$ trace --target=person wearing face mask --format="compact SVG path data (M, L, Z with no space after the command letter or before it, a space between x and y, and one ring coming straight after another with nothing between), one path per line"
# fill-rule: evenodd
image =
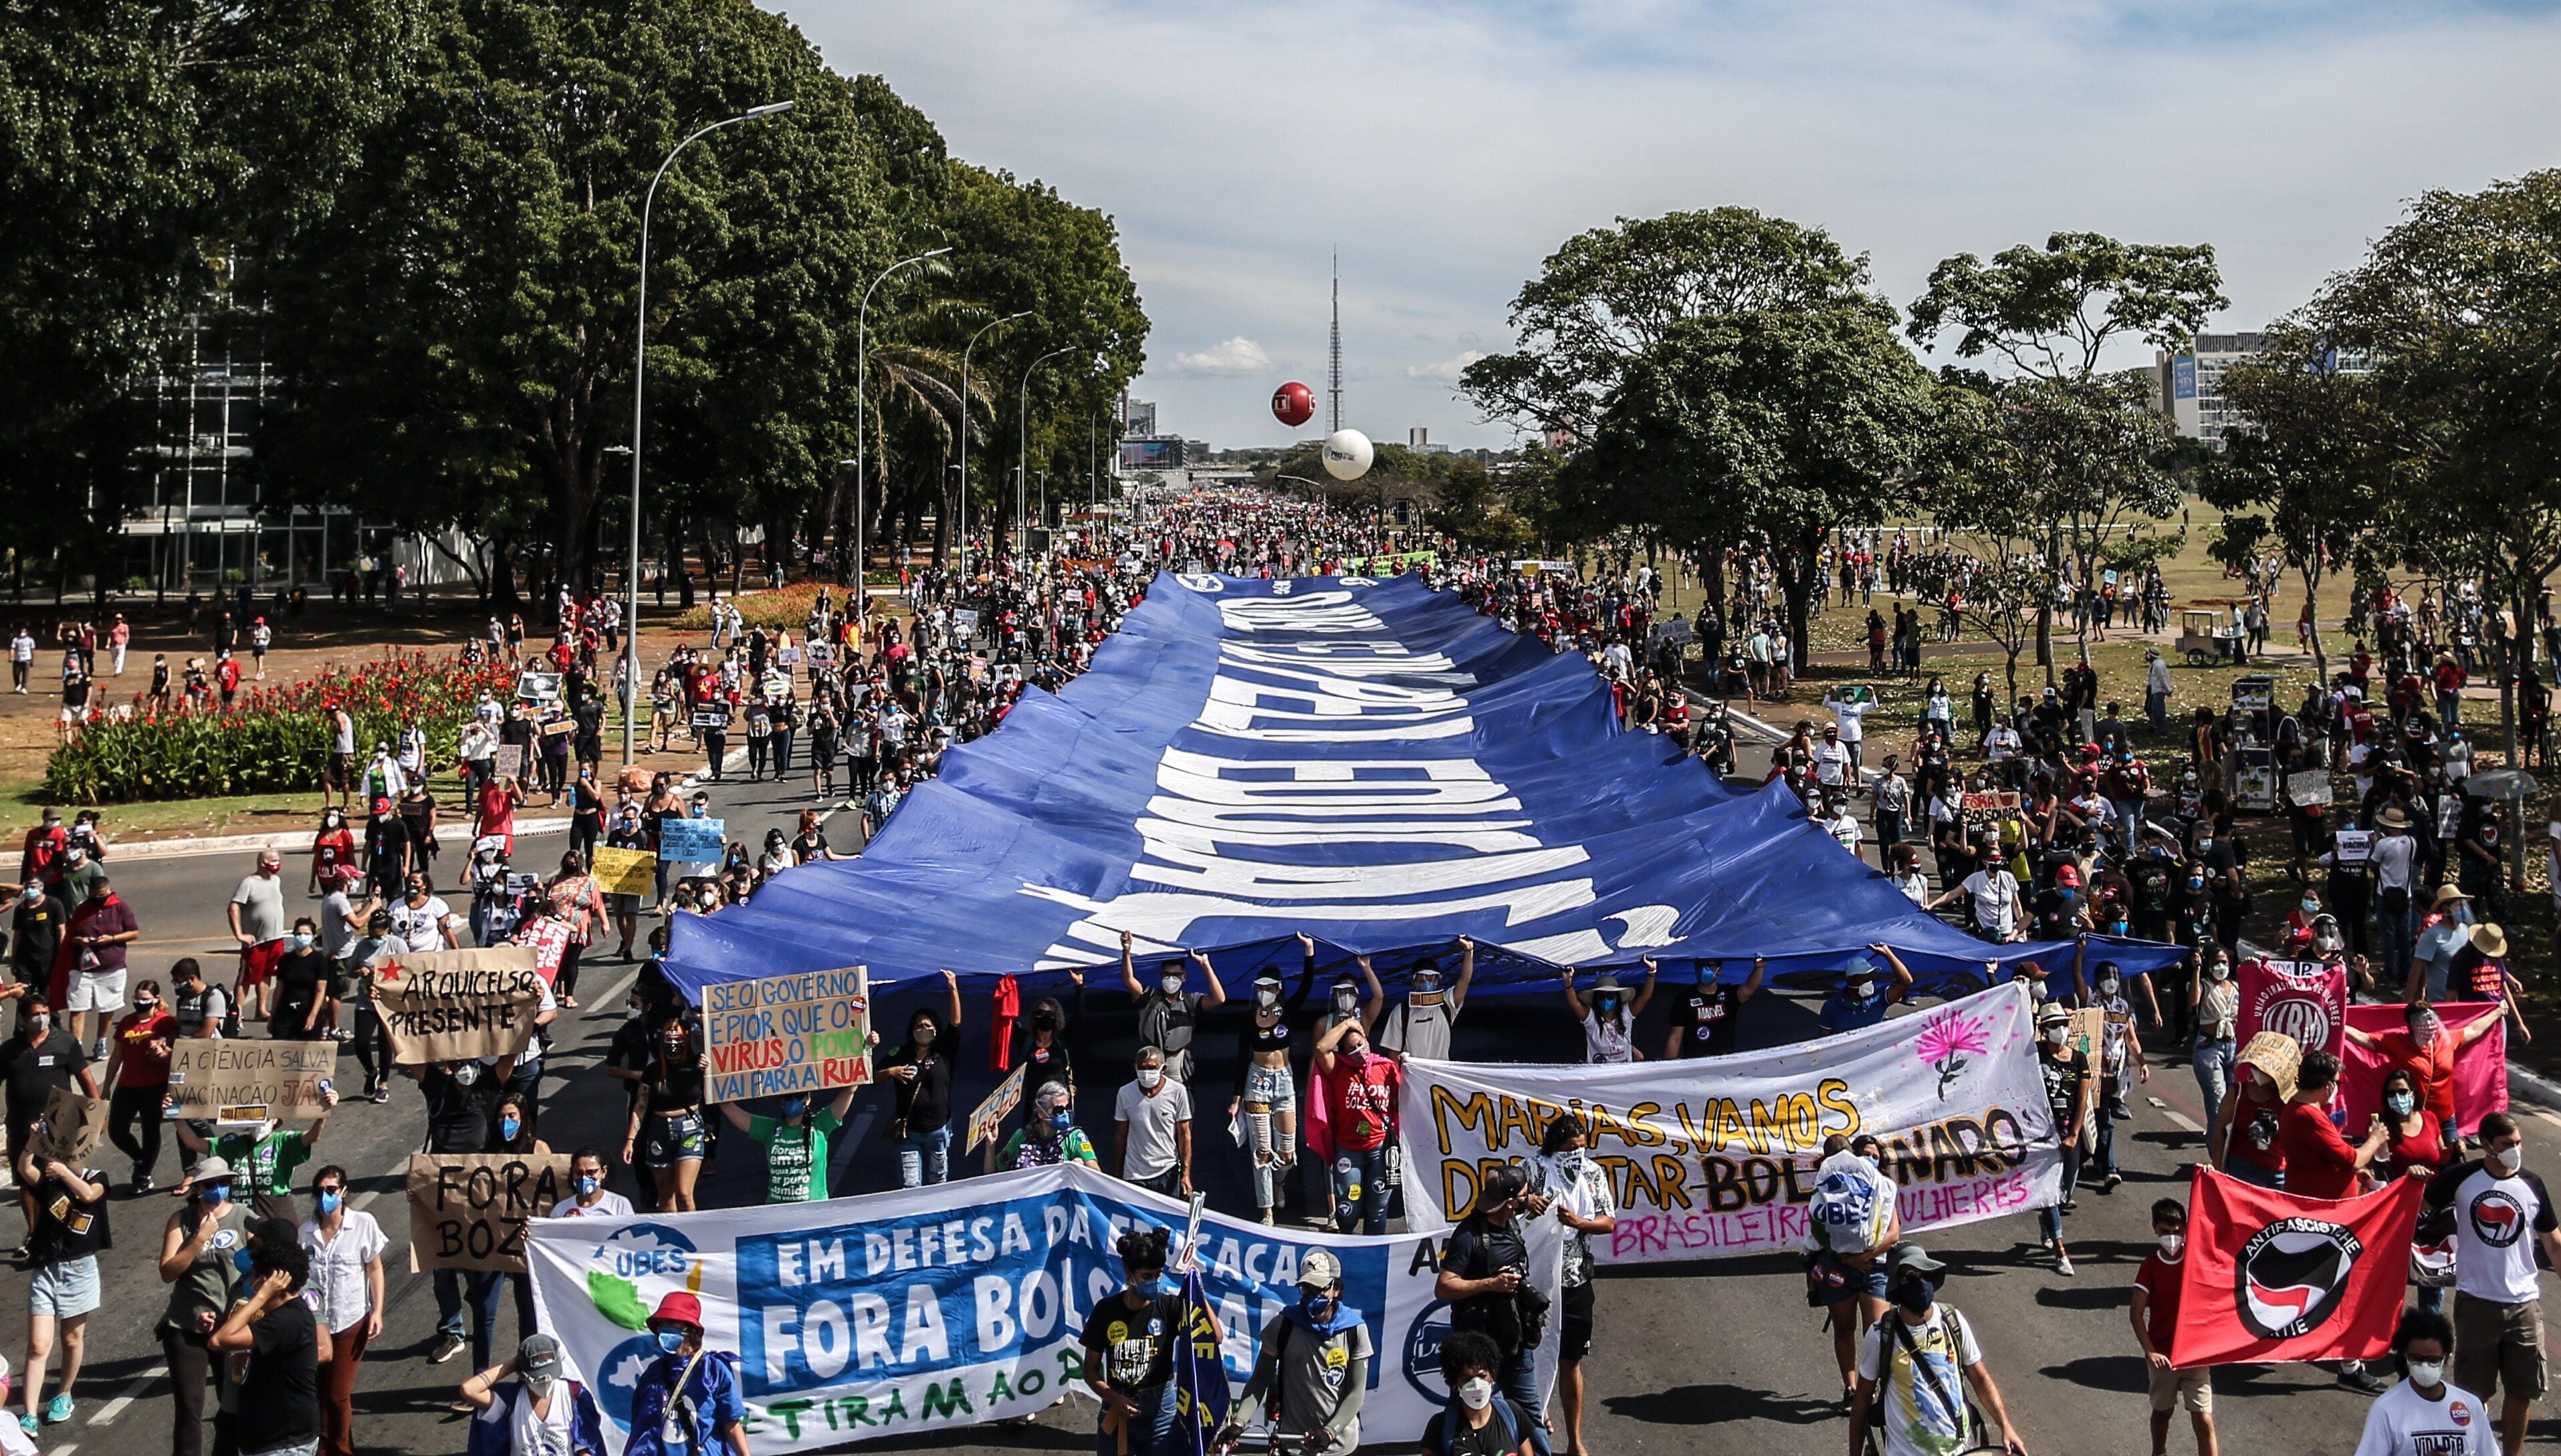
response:
M127 996L127 958L129 947L139 936L138 923L131 907L115 892L102 874L89 883L85 901L80 901L65 930L52 989L60 999L53 1004L70 1012L71 1039L90 1049L90 1059L103 1060L107 1053L106 1021L124 1008ZM92 1047L88 1037L91 1013L96 1014L97 1039Z
M2063 1237L2062 1217L2074 1205L2073 1196L2081 1166L2083 1132L2092 1109L2085 1093L2090 1069L2083 1052L2070 1046L2072 1014L2060 1004L2047 1003L2037 1012L2038 1065L2062 1154L2061 1204L2038 1210L2041 1245L2054 1251L2057 1273L2069 1277L2075 1273Z
M1290 1055L1292 1025L1308 997L1317 970L1313 937L1299 934L1303 965L1295 987L1284 999L1275 966L1256 979L1253 1010L1239 1030L1238 1071L1230 1106L1231 1117L1241 1119L1246 1130L1255 1200L1260 1221L1272 1224L1289 1165L1296 1163L1296 1089Z
M1757 957L1749 977L1738 985L1723 981L1723 960L1692 961L1692 985L1678 993L1669 1014L1663 1059L1727 1054L1739 1049L1739 1011L1759 994L1766 978L1767 959ZM1656 962L1649 957L1644 960L1649 982L1656 971Z
M144 980L135 987L131 1011L116 1023L111 1038L111 1051L102 1080L110 1089L108 1138L132 1163L131 1192L136 1196L151 1192L161 1141L161 1109L168 1096L169 1074L178 1023L166 1008L158 981Z
M2469 943L2470 932L2476 923L2470 898L2452 884L2441 887L2426 922L2418 933L2412 954L2410 999L2445 1000L2449 994L2454 957Z
M47 987L71 911L41 879L30 878L21 884L12 902L9 967L13 983L0 988L0 996L15 998L25 995L29 987Z
M2417 1000L2404 1007L2405 1031L2397 1033L2369 1034L2351 1026L2345 1033L2349 1041L2378 1054L2386 1068L2387 1078L2395 1074L2409 1076L2423 1106L2441 1130L2447 1152L2453 1151L2460 1139L2455 1092L2456 1068L2462 1050L2484 1037L2501 1023L2497 1016L2476 1016L2458 1034L2450 1032L2432 1006Z
M2188 987L2188 1001L2194 1026L2194 1044L2190 1062L2204 1102L2204 1125L2209 1129L2217 1126L2221 1105L2230 1091L2237 1068L2237 1024L2239 998L2228 951L2209 942L2194 953L2203 957L2201 973L2191 977Z
M1175 1434L1177 1405L1173 1367L1175 1348L1186 1328L1187 1311L1180 1284L1165 1278L1169 1235L1163 1227L1148 1227L1121 1233L1114 1247L1122 1266L1123 1290L1098 1300L1082 1329L1083 1377L1101 1403L1097 1442L1098 1456L1172 1456L1184 1446Z
M100 1171L70 1166L31 1147L16 1148L15 1173L21 1187L32 1191L38 1212L25 1251L28 1274L28 1339L23 1389L26 1411L20 1422L26 1434L37 1434L44 1424L61 1424L73 1414L72 1390L83 1367L87 1316L101 1304L97 1251L110 1245L106 1204L108 1184ZM44 1401L47 1368L58 1334L64 1359L59 1391L49 1403Z
M35 1125L43 1117L54 1090L75 1090L93 1099L98 1089L82 1048L68 1036L52 1029L53 1004L40 985L25 997L17 1036L0 1047L0 1088L5 1088L5 1119L8 1149L21 1151L32 1145ZM22 1184L19 1193L20 1208L31 1232L37 1223L37 1210L31 1188Z
M1030 1100L1030 1114L1025 1126L1014 1131L995 1156L995 1167L1005 1170L1073 1163L1100 1168L1100 1161L1090 1137L1075 1123L1072 1092L1064 1085L1046 1081L1038 1086Z
M637 1080L639 1094L631 1105L621 1157L623 1164L645 1163L658 1194L659 1212L683 1212L695 1209L695 1185L708 1147L704 1118L704 1052L681 1006L665 1008L652 1026L648 1059Z
M2102 1012L2101 1100L2095 1112L2098 1123L2096 1153L2102 1193L2112 1193L2123 1181L2115 1156L2114 1123L2133 1116L2127 1104L2128 1072L2130 1065L2136 1081L2148 1083L2150 1073L2148 1062L2134 1028L2134 1007L2126 995L2121 968L2113 961L2099 962L2085 1004ZM2086 958L2086 941L2079 947L2079 955Z
M963 1009L954 973L945 968L946 1015L939 1018L932 1009L920 1008L912 1014L906 1043L879 1061L880 1072L897 1082L895 1116L888 1133L897 1148L903 1188L947 1182L950 1141L950 1084Z
M1884 1456L1932 1456L1940 1452L1990 1447L1989 1433L1974 1430L1963 1385L1968 1383L1998 1435L1998 1449L2010 1456L2026 1456L2026 1445L2010 1421L2002 1396L1967 1321L1957 1310L1935 1300L1946 1266L1917 1244L1904 1241L1888 1257L1888 1284L1894 1309L1861 1337L1851 1411L1850 1452L1864 1451L1871 1427L1880 1432Z
M2531 1405L2545 1394L2547 1372L2536 1253L2561 1266L2561 1218L2540 1176L2526 1169L2520 1127L2509 1113L2484 1114L2477 1131L2484 1156L2444 1169L2429 1182L2424 1207L2454 1213L2457 1270L2454 1312L2456 1385L2486 1398L2496 1387L2502 1395L2500 1449L2509 1456L2520 1450Z
M735 1353L707 1349L700 1299L688 1291L667 1294L647 1322L658 1353L638 1376L624 1456L712 1456L716 1452L748 1456L741 1377Z
M2286 1152L2283 1137L2286 1106L2296 1095L2303 1054L2295 1039L2280 1032L2259 1032L2236 1058L2236 1087L2223 1103L2208 1143L2212 1163L2218 1170L2258 1187L2276 1189L2286 1186Z
M476 1372L460 1385L461 1403L475 1411L466 1456L604 1456L600 1414L592 1396L579 1381L564 1376L562 1348L552 1335L536 1333L525 1336L511 1360Z
M1842 984L1817 1012L1817 1029L1828 1036L1881 1024L1890 1006L1908 996L1914 976L1893 950L1881 943L1869 943L1866 953L1853 955L1842 965ZM1892 970L1882 990L1878 987L1876 959L1881 957Z
M2493 1448L2487 1400L2474 1390L2449 1380L2448 1361L2457 1348L2456 1327L2440 1314L2420 1309L2403 1312L2390 1347L2404 1378L2370 1405L2354 1456L2489 1456ZM2501 1442L2505 1451L2514 1452L2514 1442Z
M1409 994L1393 1016L1382 1019L1377 1026L1377 1044L1384 1050L1426 1059L1450 1060L1454 1020L1463 1006L1472 982L1477 946L1472 937L1460 935L1455 941L1461 955L1457 980L1445 986L1439 961L1428 958L1418 961L1409 975Z
M400 1071L418 1080L426 1104L427 1152L476 1155L484 1147L492 1113L503 1091L503 1081L513 1059L504 1057L493 1070L472 1059L401 1067ZM444 1364L467 1349L463 1304L463 1272L442 1268L432 1275L437 1312L437 1339L428 1356L430 1363Z
M240 1132L218 1133L209 1144L201 1144L185 1123L180 1124L180 1142L189 1152L208 1153L224 1161L237 1175L236 1196L248 1196L259 1219L298 1220L293 1190L294 1175L308 1160L328 1121L326 1110L308 1129L284 1129L278 1119L268 1118ZM321 1095L325 1105L333 1108L339 1099L333 1089ZM182 1184L178 1195L184 1197L189 1186Z
M1533 1433L1537 1427L1528 1410L1497 1388L1496 1380L1504 1361L1501 1352L1490 1338L1473 1330L1450 1333L1441 1346L1441 1370L1451 1397L1429 1422L1422 1443L1426 1456L1534 1456Z
M386 1289L382 1256L389 1242L371 1213L346 1208L346 1170L330 1164L313 1175L313 1217L300 1223L296 1236L310 1261L310 1303L331 1344L332 1359L322 1380L320 1456L354 1456L351 1398L367 1346L381 1334Z
M172 1288L156 1330L170 1376L174 1415L172 1456L201 1456L213 1357L209 1340L231 1303L235 1255L248 1245L248 1207L231 1199L233 1174L220 1157L205 1157L192 1168L188 1184L193 1193L166 1221L156 1266L160 1279Z
M1552 1213L1566 1230L1562 1266L1557 1383L1568 1453L1584 1452L1583 1425L1586 1389L1583 1367L1592 1349L1597 1303L1591 1238L1612 1233L1617 1227L1618 1207L1608 1171L1590 1159L1590 1128L1584 1117L1569 1111L1552 1118L1540 1137L1540 1155L1525 1165L1529 1177L1528 1206L1534 1213Z
M601 1149L583 1145L572 1154L572 1195L556 1204L550 1212L551 1217L629 1217L635 1211L630 1201L606 1186L606 1166Z
M1141 1046L1135 1059L1135 1077L1117 1091L1114 1108L1115 1132L1112 1172L1123 1180L1171 1197L1191 1197L1192 1105L1189 1090L1167 1074L1165 1053L1155 1046Z
M1124 988L1137 1007L1139 1043L1163 1052L1163 1070L1172 1080L1188 1085L1193 1067L1192 1046L1200 1014L1226 1004L1227 998L1220 980L1206 956L1197 951L1187 952L1191 961L1198 964L1209 988L1207 994L1187 993L1185 961L1175 957L1163 960L1153 989L1141 986L1134 965L1134 937L1130 931L1121 931L1121 972Z
M1356 983L1347 977L1338 979L1331 988L1321 1030L1327 1030L1348 1020L1358 1020L1365 1029L1374 1028L1382 1013L1384 1005L1384 990L1366 954L1354 957L1363 981Z
M295 919L283 953L277 958L269 975L268 1032L272 1040L308 1041L325 1040L334 1023L335 1000L329 994L334 982L335 966L317 944L317 926L308 916Z
M650 838L637 802L626 800L617 806L606 830L603 842L606 847L635 852L651 849ZM618 892L604 895L604 905L618 939L615 960L630 962L642 895Z
M1394 1140L1404 1068L1401 1053L1372 1053L1361 1021L1348 1019L1335 1024L1315 1043L1314 1065L1321 1105L1310 1099L1309 1143L1332 1167L1337 1230L1351 1233L1356 1217L1363 1233L1382 1234L1386 1231L1388 1189L1388 1147Z
M1649 1002L1655 987L1657 967L1651 958L1646 958L1643 985L1631 1001L1614 973L1604 970L1597 979L1588 1000L1576 986L1576 970L1569 966L1563 973L1564 994L1587 1039L1587 1064L1626 1063L1642 1057L1632 1043L1633 1024Z
M723 1118L765 1149L768 1172L767 1204L814 1202L829 1198L830 1138L841 1126L859 1088L849 1085L839 1088L824 1106L814 1106L807 1091L782 1096L773 1116L751 1115L736 1103L720 1103Z
M2215 1427L2210 1367L2172 1368L2168 1358L2179 1317L2186 1223L2185 1209L2174 1199L2162 1199L2153 1204L2150 1216L2157 1247L2145 1255L2134 1277L2130 1317L2135 1340L2145 1360L2150 1393L2150 1450L2153 1456L2165 1456L2169 1429L2176 1410L2183 1405L2188 1412L2200 1456L2217 1456L2220 1441Z
M1549 1297L1530 1282L1522 1216L1529 1213L1526 1175L1518 1166L1506 1165L1485 1172L1471 1210L1445 1241L1435 1288L1436 1297L1449 1303L1451 1329L1454 1332L1474 1332L1492 1341L1500 1361L1490 1374L1497 1390L1534 1415L1526 1434L1537 1456L1549 1456L1550 1444L1535 1380L1535 1359L1549 1310Z
M1374 1350L1363 1313L1344 1303L1342 1266L1335 1254L1316 1248L1303 1256L1296 1281L1296 1297L1266 1322L1261 1332L1254 1369L1224 1426L1213 1436L1213 1449L1226 1456L1247 1430L1264 1421L1269 1425L1269 1449L1324 1456L1353 1452L1359 1445L1360 1420Z

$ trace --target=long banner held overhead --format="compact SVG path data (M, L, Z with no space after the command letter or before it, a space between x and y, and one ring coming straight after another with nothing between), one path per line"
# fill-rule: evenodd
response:
M1931 986L1983 975L1986 961L2068 963L2069 945L1988 945L1923 911L1809 821L1793 795L1730 786L1664 735L1622 729L1609 686L1584 658L1512 633L1417 576L1251 579L1190 572L1161 575L1087 671L1058 694L1026 694L996 732L951 749L859 858L786 870L743 907L674 921L668 973L697 1000L708 982L863 964L883 986L949 968L979 987L1008 974L1061 984L1071 969L1116 965L1125 931L1140 956L1294 954L1301 931L1346 953L1369 953L1392 982L1422 953L1446 956L1460 934L1486 946L1473 986L1479 992L1553 987L1556 967L1721 961L1736 981L1762 956L1779 972L1831 969L1872 942L1888 943ZM2112 940L2106 953L2132 972L2169 965L2176 947Z
M1538 1065L1409 1061L1400 1108L1408 1217L1416 1228L1438 1228L1468 1212L1487 1169L1534 1155L1547 1122L1569 1108L1590 1119L1590 1156L1610 1174L1621 1210L1615 1233L1593 1239L1597 1258L1622 1263L1763 1253L1797 1248L1805 1232L1813 1170L1830 1135L1874 1134L1884 1145L1883 1167L1901 1186L1899 1210L1907 1230L1955 1225L2050 1206L2060 1198L2061 1160L2034 1051L2030 990L2016 982L1870 1028L1778 1049L1719 1057L1607 1065Z
M1083 1340L1090 1315L1124 1288L1114 1241L1131 1227L1186 1228L1186 1207L1079 1165L1059 1165L919 1189L822 1202L678 1214L532 1220L523 1244L541 1326L561 1339L572 1371L599 1401L607 1445L618 1456L627 1441L637 1377L657 1353L645 1320L667 1293L688 1291L702 1300L707 1347L738 1355L749 1449L771 1456L1038 1414L1062 1393L1082 1394ZM1198 1266L1224 1335L1222 1354L1232 1386L1243 1384L1264 1327L1297 1296L1295 1276L1308 1251L1323 1248L1342 1261L1345 1302L1366 1320L1375 1352L1362 1421L1365 1442L1412 1443L1449 1398L1438 1365L1450 1310L1433 1296L1442 1239L1433 1235L1355 1236L1285 1230L1205 1214L1199 1219ZM1562 1233L1552 1218L1529 1229L1532 1279L1553 1292L1561 1272ZM1098 1333L1112 1342L1179 1335L1106 1326ZM1539 1370L1552 1373L1558 1321L1551 1317Z

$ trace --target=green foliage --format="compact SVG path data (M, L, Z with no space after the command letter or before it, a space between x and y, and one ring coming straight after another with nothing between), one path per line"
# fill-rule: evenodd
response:
M1987 265L1970 252L1950 257L1935 267L1924 295L1912 305L1909 333L1914 342L1930 346L1948 328L1960 330L1955 352L1961 360L1997 354L2020 373L2052 380L2090 378L2098 372L2103 351L2119 338L2138 338L2162 349L2177 349L2216 311L2227 307L2211 245L2134 244L2090 233L2056 233L2041 249L2023 243L2000 251Z

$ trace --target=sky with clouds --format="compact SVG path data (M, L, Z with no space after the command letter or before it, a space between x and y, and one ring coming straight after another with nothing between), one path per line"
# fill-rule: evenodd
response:
M2234 307L2209 327L2248 328L2301 302L2427 188L2468 188L2561 161L2561 4L2260 0L1689 3L1661 0L1314 0L1280 6L1206 0L813 0L789 13L840 71L880 74L939 125L957 156L1055 184L1070 199L1111 214L1153 326L1138 395L1160 402L1162 427L1224 447L1282 443L1299 434L1270 417L1270 394L1286 379L1324 388L1329 254L1341 252L1346 423L1398 442L1419 424L1439 443L1504 445L1511 428L1481 420L1451 388L1467 361L1508 346L1507 303L1561 240L1619 217L1739 204L1824 228L1871 262L1886 295L1908 305L1936 260L2084 229L2146 242L2214 243Z

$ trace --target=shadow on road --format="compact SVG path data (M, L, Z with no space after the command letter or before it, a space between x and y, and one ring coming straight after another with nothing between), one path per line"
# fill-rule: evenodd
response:
M1651 1393L1607 1397L1601 1403L1614 1415L1650 1423L1692 1426L1746 1420L1767 1420L1795 1426L1837 1421L1843 1413L1838 1400L1805 1395L1786 1396L1770 1391L1720 1383L1692 1385Z
M2043 1368L2038 1373L2045 1377L2066 1381L2079 1387L2134 1393L2147 1393L2149 1386L2144 1361L2137 1356L2091 1357Z

